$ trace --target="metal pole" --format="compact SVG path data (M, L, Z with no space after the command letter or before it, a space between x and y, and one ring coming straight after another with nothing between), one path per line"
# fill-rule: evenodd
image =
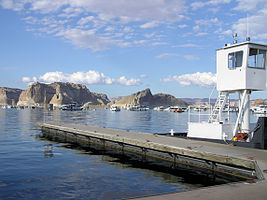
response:
M188 123L189 123L191 119L190 118L190 106L189 104L188 111Z
M241 124L241 128L242 132L247 133L249 133L250 117L250 91L245 92L248 94L245 97L244 102L243 106L244 104L243 111L244 109L243 119Z
M241 118L242 118L242 114L244 110L243 111L244 103L245 99L247 95L247 90L244 90L242 96L241 102L240 103L238 116L237 118L233 132L233 136L235 136L237 132L239 123Z

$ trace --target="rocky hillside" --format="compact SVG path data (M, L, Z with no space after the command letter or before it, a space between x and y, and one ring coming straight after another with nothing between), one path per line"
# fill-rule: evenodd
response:
M139 105L152 107L163 106L169 106L174 105L185 106L189 105L186 102L171 95L167 94L161 94L163 93L152 95L150 89L147 89L136 93L129 96L127 96L116 102L114 105L124 108L135 105Z
M146 90L141 91L131 95L123 97L122 99L116 102L116 106L117 105L121 107L126 107L126 105L132 106L135 105L145 105L149 106L151 104L149 103L153 101L153 95L151 93L150 89L146 89Z
M153 100L154 98L153 104L154 102L153 107L160 106L170 106L174 105L183 106L188 106L189 104L189 103L181 99L180 99L168 94L158 93L160 94L155 94Z
M105 105L110 102L105 94L99 94L90 92L86 86L80 84L68 83L57 82L50 84L43 84L38 82L29 86L26 90L22 92L19 98L18 105L29 105L42 106L45 104L52 104L55 106L60 106L64 104L69 104L73 103L82 105L86 103L89 105Z
M0 106L12 105L16 105L19 99L19 97L23 90L19 89L12 88L0 87Z

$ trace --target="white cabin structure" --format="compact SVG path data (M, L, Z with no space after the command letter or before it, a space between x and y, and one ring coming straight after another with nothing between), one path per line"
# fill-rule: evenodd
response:
M251 92L265 90L266 86L266 59L267 45L255 43L248 41L247 42L230 45L231 44L226 45L222 48L216 51L217 88L219 95L211 113L210 113L208 121L204 122L188 122L188 137L197 138L223 140L232 140L233 138L237 138L237 140L249 141L251 136L250 115L250 96ZM239 105L239 113L236 122L231 124L230 122L222 118L222 110L229 104L229 93L239 93L241 97Z

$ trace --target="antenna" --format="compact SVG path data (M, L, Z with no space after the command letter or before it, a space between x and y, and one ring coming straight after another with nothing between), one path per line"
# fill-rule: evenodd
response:
M234 33L233 36L234 40L233 43L236 44L237 44L237 39L236 39L238 35L236 34L238 33Z
M247 12L246 23L246 41L250 41L249 32L249 27L248 18L248 14Z

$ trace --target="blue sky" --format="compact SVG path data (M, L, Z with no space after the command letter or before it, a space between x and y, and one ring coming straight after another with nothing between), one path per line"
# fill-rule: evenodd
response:
M12 87L24 89L33 82L51 83L56 81L71 82L85 84L91 91L105 93L110 97L127 95L150 87L153 94L161 92L171 94L177 97L208 97L215 82L216 65L215 60L215 51L225 44L233 42L232 33L238 33L238 42L244 42L248 32L253 42L260 42L267 43L267 0L214 0L200 1L170 0L63 0L0 0L0 86ZM256 92L253 97L267 98L266 92Z

